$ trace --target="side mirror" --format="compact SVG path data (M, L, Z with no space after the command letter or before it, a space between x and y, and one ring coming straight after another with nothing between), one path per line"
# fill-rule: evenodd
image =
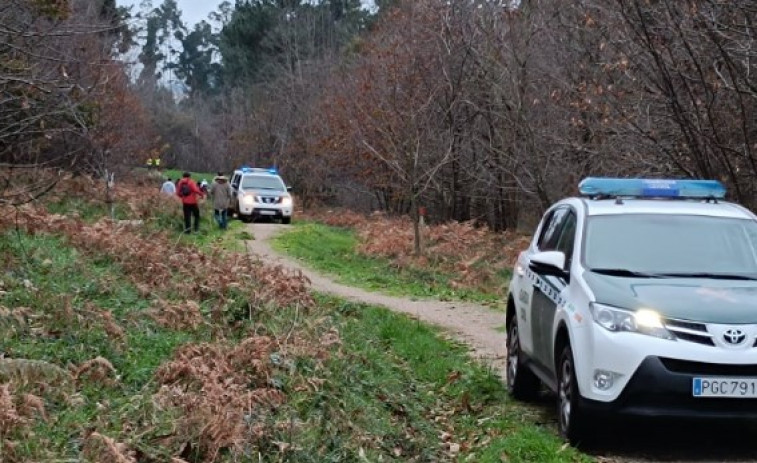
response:
M287 192L291 192L293 189L293 187L291 186L286 186L286 188Z
M539 252L531 256L529 267L533 271L541 275L549 275L569 279L569 272L564 270L566 258L564 253L559 251L545 251L543 252Z

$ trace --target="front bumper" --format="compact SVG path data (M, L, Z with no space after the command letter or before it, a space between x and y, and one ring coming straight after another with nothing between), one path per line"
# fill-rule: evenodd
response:
M649 356L644 359L631 377L620 395L614 401L604 402L582 398L581 400L588 411L638 416L652 416L682 418L740 418L757 419L757 398L726 398L694 397L692 390L693 378L698 376L757 377L757 364L731 365L679 360L654 356Z
M253 205L240 205L240 209L239 211L241 215L255 217L268 217L275 218L292 217L292 207L272 207L269 205L262 206L258 204Z

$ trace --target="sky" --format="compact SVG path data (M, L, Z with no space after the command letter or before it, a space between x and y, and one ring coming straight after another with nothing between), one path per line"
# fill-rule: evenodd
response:
M218 7L223 0L177 0L177 4L182 13L182 21L186 24L188 29L193 29L194 25L203 20L207 20L209 12L217 11ZM129 6L133 5L132 14L138 13L139 9L140 0L116 0L117 6ZM363 0L362 3L365 7L371 8L374 4L374 0ZM153 7L158 7L162 2L162 0L152 0ZM233 0L229 2L234 4Z
M209 13L217 10L219 5L224 0L177 0L177 4L182 14L182 19L189 29L192 29L194 25L203 20L207 20ZM135 5L132 9L132 14L138 13L139 9L140 0L116 0L117 6L128 6ZM153 7L159 6L163 0L153 0Z

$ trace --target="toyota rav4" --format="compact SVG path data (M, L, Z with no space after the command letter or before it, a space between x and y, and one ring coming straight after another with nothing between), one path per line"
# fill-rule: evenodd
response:
M591 419L598 413L678 417L757 419L757 223L755 215L740 205L724 201L726 190L718 181L587 178L579 186L580 196L561 200L546 211L529 246L517 259L509 291L506 319L508 336L507 387L514 398L528 399L539 393L542 383L555 392L560 434L574 444L603 421Z

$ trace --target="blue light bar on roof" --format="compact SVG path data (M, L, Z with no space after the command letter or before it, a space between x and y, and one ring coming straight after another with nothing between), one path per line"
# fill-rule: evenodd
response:
M580 182L579 189L581 195L590 196L630 197L681 198L724 199L727 189L717 180L687 180L665 179L632 179L589 177Z
M276 167L274 166L267 168L255 168L245 165L244 165L240 167L240 171L247 173L254 172L267 173L271 174L278 175L278 171Z

